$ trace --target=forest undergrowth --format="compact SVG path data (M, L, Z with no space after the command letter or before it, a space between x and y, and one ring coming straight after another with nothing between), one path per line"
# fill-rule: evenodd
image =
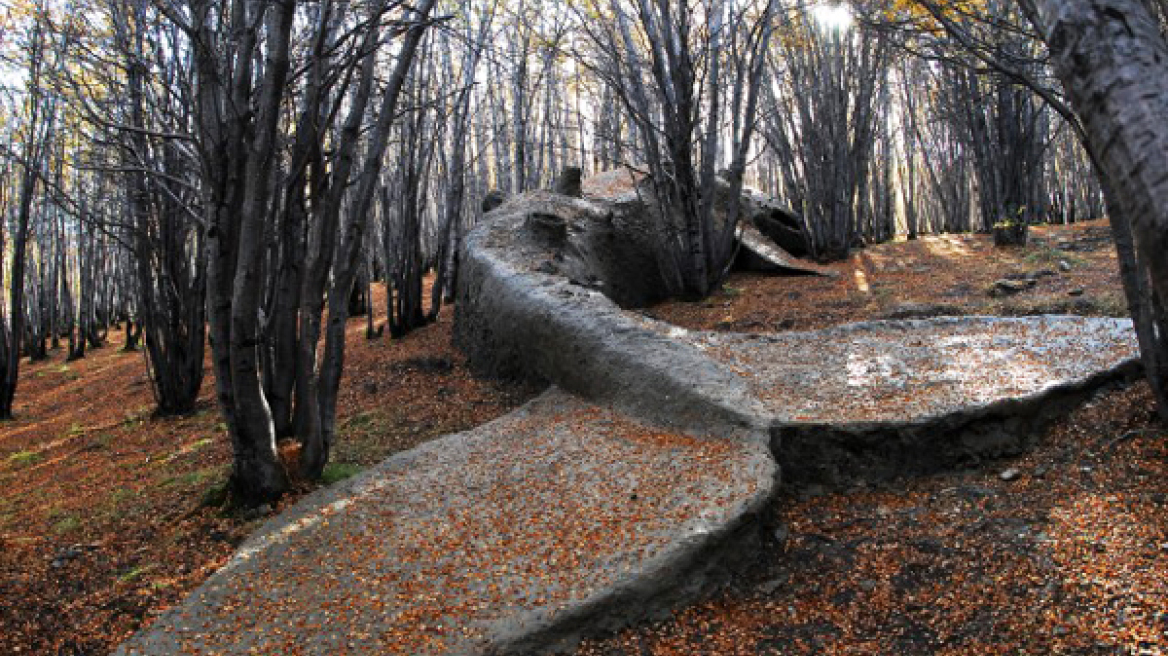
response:
M1167 446L1144 385L1104 393L1051 428L1033 452L1014 460L902 483L791 493L775 505L765 555L728 590L703 604L679 610L669 622L638 627L580 649L583 655L697 654L1161 653L1168 645ZM213 400L210 372L196 412L183 417L155 417L143 354L122 352L117 334L109 344L72 363L58 350L46 361L22 367L15 421L0 428L0 654L103 654L209 576L268 515L227 513L207 501L220 493L231 461L225 427ZM1125 310L1106 222L1072 226L1036 228L1027 248L996 250L987 236L938 236L871 247L832 267L841 275L832 279L733 274L722 290L700 303L667 303L646 312L687 327L760 332L811 328L873 318L960 314L1066 313L1122 316ZM437 322L397 341L364 339L364 318L352 318L340 408L341 438L325 481L339 480L393 453L504 414L531 396L533 389L474 379L450 341L450 309ZM1035 285L1010 297L989 294L997 280L1029 276ZM301 490L270 511L278 512L306 492Z

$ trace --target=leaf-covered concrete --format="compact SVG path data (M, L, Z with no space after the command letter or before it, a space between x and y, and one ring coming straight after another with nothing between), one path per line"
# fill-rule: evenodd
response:
M645 225L626 214L627 205L601 198L570 199L540 192L509 200L465 239L456 337L483 372L542 379L558 386L517 412L470 432L443 438L392 458L352 482L314 495L261 530L228 565L188 599L122 648L122 653L388 653L415 654L540 653L570 647L577 638L658 614L710 591L759 542L758 514L776 490L779 461L796 481L822 476L881 475L948 448L965 458L1016 447L1035 423L1105 380L1134 373L1135 339L1126 321L1058 318L1004 321L976 318L870 323L814 332L759 337L690 332L645 318L613 302L651 293L651 259L631 246L646 243Z

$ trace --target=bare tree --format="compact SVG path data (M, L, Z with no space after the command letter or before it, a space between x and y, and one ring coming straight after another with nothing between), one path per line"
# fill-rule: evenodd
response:
M755 125L766 52L773 32L777 2L735 4L721 0L673 2L662 0L638 0L628 3L612 0L608 8L613 18L611 22L580 20L580 27L587 32L596 56L587 64L618 96L636 130L641 162L631 162L648 170L658 211L659 268L672 293L688 297L704 297L723 276L731 256L737 219L735 203L722 223L715 220L718 165L729 162L730 199L740 192ZM735 56L726 62L731 35L738 35ZM728 145L724 141L724 123L733 124Z
M15 230L12 236L8 296L9 303L7 317L0 316L0 361L3 365L3 375L0 379L0 419L11 419L19 373L19 363L23 344L27 345L33 342L25 333L30 324L39 331L40 321L30 322L25 302L27 257L34 204L38 187L45 173L45 159L48 154L56 120L57 104L45 91L45 69L53 66L49 59L54 54L43 22L44 12L37 10L26 35L27 77L23 101L26 112L13 149L19 172L17 176Z
M773 76L786 82L781 91L769 93L763 135L782 172L783 187L778 191L805 219L812 255L821 261L845 258L852 246L860 240L865 224L867 192L872 182L872 164L886 104L880 105L877 90L886 86L891 49L881 32L862 28L851 30L822 25L803 12L784 14L782 25L783 34L769 60Z

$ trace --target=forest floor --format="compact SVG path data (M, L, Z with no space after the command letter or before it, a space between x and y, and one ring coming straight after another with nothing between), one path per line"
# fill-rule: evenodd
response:
M1107 392L1053 426L1023 458L925 478L845 490L808 489L775 503L770 544L758 563L724 592L705 603L680 610L667 622L638 627L580 648L581 655L704 654L1161 653L1168 650L1168 449L1144 385ZM70 364L58 350L46 363L22 364L16 421L0 428L0 653L102 654L210 575L264 518L226 514L201 502L225 480L231 455L208 375L198 410L185 417L155 418L142 353L121 353L116 335L110 345ZM834 266L838 278L788 278L736 273L721 291L702 303L666 303L647 312L687 327L760 332L813 328L863 319L934 314L1009 314L1064 313L1123 316L1125 309L1106 223L1035 229L1027 248L996 250L985 236L944 236L873 246ZM426 440L488 421L531 397L532 390L473 379L451 345L448 310L438 322L399 341L363 339L364 319L352 320L341 412L341 436L328 477L332 481ZM1040 273L1034 286L1013 296L991 297L986 291L1006 275Z
M907 656L921 654L1101 654L1159 655L1168 653L1168 441L1145 382L1123 389L1104 390L1082 407L1055 422L1022 457L911 480L787 492L772 506L765 553L724 591L705 602L677 611L666 621L635 627L607 639L585 643L576 656L835 654ZM836 279L733 275L723 291L700 303L668 303L650 310L651 315L692 328L761 332L822 327L850 321L935 313L1020 315L1053 313L1124 316L1125 308L1107 224L1095 223L1036 229L1025 249L995 249L985 236L943 236L874 246L830 267L842 274ZM997 279L1044 269L1057 272L1015 296L993 298L986 293Z
M22 362L14 421L0 426L0 654L105 655L155 613L176 603L228 560L238 544L268 517L227 513L204 502L222 488L230 468L230 449L223 420L215 406L209 362L197 411L183 417L156 417L143 354L122 352L122 335L111 333L109 344L67 364L61 349L39 364ZM512 410L536 391L472 378L461 354L450 345L451 312L448 307L437 322L396 341L364 339L364 317L350 320L345 376L339 400L339 439L325 477L329 483L434 437L471 428ZM308 489L287 496L275 511L294 503Z

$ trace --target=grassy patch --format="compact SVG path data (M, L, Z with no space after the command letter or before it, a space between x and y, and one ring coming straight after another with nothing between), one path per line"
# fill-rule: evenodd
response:
M211 481L218 473L219 469L214 467L210 467L184 473L169 477L161 481L161 485L168 487L199 487Z
M145 406L125 413L122 424L128 428L135 428L143 424L153 411L153 406Z
M1047 246L1040 246L1028 253L1023 257L1023 261L1030 266L1040 266L1053 267L1058 265L1060 261L1064 261L1073 266L1081 266L1089 263L1085 258L1072 252L1062 250Z
M53 531L58 534L64 534L73 532L81 527L81 520L76 516L68 513L53 523Z
M324 485L330 485L354 476L362 470L361 466L350 463L341 463L329 463L325 467L321 477L321 483Z
M225 479L209 486L204 492L200 501L200 505L205 507L222 508L226 505L230 497L228 483Z
M1099 295L1083 296L1075 298L1054 297L1016 298L989 303L984 308L986 313L1003 316L1073 315L1084 316L1122 318L1130 316L1126 301L1122 294L1108 293Z
M143 506L141 493L133 488L119 487L111 492L95 509L105 520L119 521L124 519L136 512L141 512Z
M136 491L128 488L119 488L112 493L111 499L114 503L119 505L124 504L137 498L140 494Z
M17 465L30 465L40 461L42 458L42 454L30 451L23 450L14 453L8 456L8 461Z
M386 433L390 428L391 419L382 411L374 409L356 414L343 421L339 427L338 432L341 437L339 443L349 445L364 444L368 442L369 438Z
M119 575L118 582L125 583L132 581L140 577L146 573L157 568L157 565L153 564L147 564L145 565L137 566Z
M93 450L109 448L113 442L114 436L112 433L102 433L93 439L88 443L87 448Z
M51 371L60 375L65 379L70 381L79 379L79 374L70 367L69 364L62 364L52 368Z

